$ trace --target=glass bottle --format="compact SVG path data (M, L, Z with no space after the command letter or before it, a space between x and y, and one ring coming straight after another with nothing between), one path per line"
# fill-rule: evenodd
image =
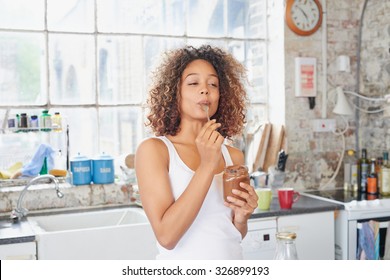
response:
M61 132L62 130L62 118L59 112L55 112L54 116L52 116L52 124L53 130L57 132Z
M383 164L381 168L381 187L379 191L382 196L389 196L390 194L390 169L389 156L387 151L383 153Z
M378 188L378 177L376 171L376 160L374 157L372 160L371 158L370 169L369 174L367 178L367 193L372 194L377 194Z
M347 191L352 191L355 184L356 186L357 182L357 164L354 150L350 149L349 151L348 149L344 159L344 190Z
M358 169L358 192L365 193L367 192L367 179L369 171L369 161L367 158L367 150L364 148L363 147L361 154L361 156L359 160Z
M277 260L298 260L298 256L295 242L297 234L293 232L279 232L276 234L277 242L277 247L274 259Z
M382 182L381 174L381 170L383 163L383 157L381 156L377 158L375 169L377 176L377 192L379 195L380 191Z

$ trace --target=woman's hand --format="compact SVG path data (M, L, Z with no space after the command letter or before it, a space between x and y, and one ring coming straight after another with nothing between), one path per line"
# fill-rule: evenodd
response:
M222 125L220 123L216 123L216 119L214 119L207 122L202 128L195 140L196 145L200 156L201 163L211 164L213 170L217 168L219 163L222 156L221 147L224 141L224 137L216 130Z
M254 189L251 185L241 182L240 187L246 190L246 192L235 189L232 190L233 194L242 198L243 200L230 196L226 197L229 202L224 202L225 205L233 210L234 216L233 222L237 228L238 227L243 224L246 226L248 220L251 215L257 207L258 197Z

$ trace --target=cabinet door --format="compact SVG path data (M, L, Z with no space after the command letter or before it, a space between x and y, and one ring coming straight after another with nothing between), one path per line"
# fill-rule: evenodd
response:
M36 246L35 242L27 242L25 243L19 243L0 245L0 259L3 260L35 260L36 258Z
M335 260L335 241L334 218L333 210L328 212L323 212L297 215L279 216L277 221L278 231L291 231L297 233L296 246L297 246L298 258L302 260Z

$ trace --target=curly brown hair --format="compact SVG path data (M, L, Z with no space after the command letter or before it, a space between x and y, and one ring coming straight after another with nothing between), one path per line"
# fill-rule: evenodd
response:
M181 120L177 94L180 94L180 84L182 73L190 62L199 59L205 60L212 64L216 71L219 79L219 84L220 96L218 110L212 117L216 119L222 125L218 130L223 137L230 138L241 133L244 125L246 121L245 117L247 96L245 88L242 82L246 77L246 68L230 54L219 48L208 45L204 45L198 48L190 46L168 51L163 54L162 63L152 73L152 86L149 92L149 97L147 101L149 108L149 112L147 118L149 122L145 124L151 127L157 136L168 135L174 136L179 132Z

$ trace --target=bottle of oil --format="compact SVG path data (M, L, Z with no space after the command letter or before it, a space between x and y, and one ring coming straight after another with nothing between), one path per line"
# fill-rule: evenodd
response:
M390 196L390 170L389 155L387 151L386 150L383 154L383 164L381 168L381 179L380 194L383 196Z
M369 161L367 158L367 151L364 147L361 152L361 155L359 160L358 169L358 192L362 193L366 193L367 191L367 180L369 172Z

